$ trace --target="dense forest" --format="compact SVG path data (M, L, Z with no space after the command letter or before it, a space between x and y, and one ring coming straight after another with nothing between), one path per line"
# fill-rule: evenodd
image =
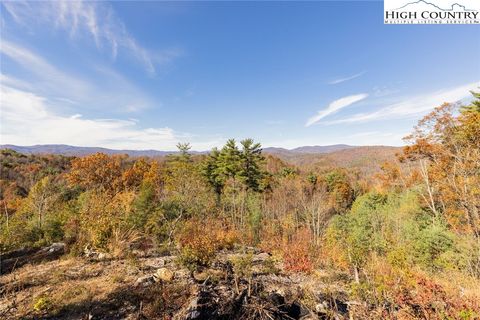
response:
M232 282L245 308L236 312L239 318L295 318L276 309L263 298L252 252L264 254L262 274L280 274L303 277L342 287L344 299L331 290L322 293L328 301L348 301L346 311L336 304L321 309L316 298L305 288L295 299L302 307L321 318L386 319L477 319L480 315L480 94L474 93L472 105L444 104L420 120L406 140L406 147L394 157L376 167L374 162L362 164L363 169L318 163L293 163L262 153L261 145L251 139L227 141L223 147L206 154L191 154L189 144L178 144L179 153L157 158L142 158L98 153L82 157L68 157L57 155L26 155L7 149L1 151L0 240L3 260L7 260L11 252L48 247L55 243L65 244L64 261L80 261L95 253L109 263L125 261L135 266L145 256L174 256L174 263L196 278L205 270L214 270L219 256L227 252L236 252L238 257L229 262L234 274ZM21 303L12 298L19 287L12 288L17 272L26 267L18 264L9 269L4 265L0 289L3 317L53 317L72 312L63 308L73 299L88 300L91 309L96 296L82 293L66 295L38 292ZM143 292L137 317L169 319L187 303L188 289L176 289L165 279L158 288ZM214 277L210 274L202 283L211 282Z

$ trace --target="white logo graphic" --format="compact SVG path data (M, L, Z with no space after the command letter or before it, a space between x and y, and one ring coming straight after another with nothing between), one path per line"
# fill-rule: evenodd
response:
M480 0L384 0L384 23L387 24L480 24Z

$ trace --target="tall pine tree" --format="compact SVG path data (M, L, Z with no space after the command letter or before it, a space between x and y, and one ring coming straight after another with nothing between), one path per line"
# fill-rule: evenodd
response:
M206 179L209 185L212 187L216 194L217 198L217 203L219 203L226 181L226 177L220 169L220 151L215 147L206 158L203 163L201 169L202 174Z
M470 105L462 107L461 110L461 112L476 112L480 113L480 92L471 91L472 96L473 94L474 99Z
M260 191L260 187L262 178L264 177L264 173L261 167L264 158L261 153L262 151L260 143L254 143L253 139L246 139L241 141L242 149L240 156L240 169L238 174L240 179L243 183L246 189L257 192Z

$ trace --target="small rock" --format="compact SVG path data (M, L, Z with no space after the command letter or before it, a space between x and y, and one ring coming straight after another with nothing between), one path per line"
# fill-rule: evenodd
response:
M327 313L329 309L329 305L327 301L323 301L323 302L316 305L315 310L318 313L323 314Z
M200 318L201 314L199 311L195 310L191 311L187 316L186 319L196 319Z
M135 283L135 286L143 286L145 287L150 285L154 283L154 277L150 275L145 275L147 276L143 276L137 279Z
M111 260L113 259L113 255L109 253L103 253L102 257L101 255L101 258L99 254L98 260Z
M49 253L58 252L62 251L62 253L65 249L65 244L63 243L54 243L50 245L50 246L45 249L47 249Z
M162 256L164 257L159 257L148 259L145 264L146 267L151 268L157 269L160 268L165 267L173 262L175 258L174 256Z
M91 249L87 246L85 246L84 251L84 256L88 258L94 257L93 256L97 253Z
M174 276L174 272L166 268L159 268L154 275L154 278L156 282L162 281L166 282L170 282L173 280Z
M253 257L253 263L256 263L263 262L271 257L270 256L268 253L264 252L258 254Z

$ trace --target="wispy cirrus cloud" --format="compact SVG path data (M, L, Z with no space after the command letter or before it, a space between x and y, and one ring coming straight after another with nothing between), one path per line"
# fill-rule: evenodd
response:
M352 80L361 76L366 73L363 71L361 72L350 76L338 78L328 82L328 84L333 85L337 84L351 80Z
M306 123L304 127L308 127L318 122L327 116L335 113L342 109L351 105L368 97L368 94L364 93L352 95L340 98L330 103L327 108L321 110L315 115L309 118Z
M470 83L447 89L432 92L428 94L415 96L406 98L399 102L390 105L373 112L367 113L361 113L355 114L347 118L326 122L326 124L354 123L390 119L397 119L406 118L419 115L432 110L437 107L446 102L453 103L460 101L470 96L470 91L480 87L480 81L478 82Z
M81 115L85 113L107 110L111 113L133 112L159 104L152 99L119 73L104 66L92 66L93 78L85 78L66 72L31 50L9 41L2 39L0 50L3 59L7 59L23 70L21 79L4 72L0 73L0 143L21 145L44 144L66 144L82 146L99 146L118 149L149 149L174 150L177 143L189 141L198 151L221 145L223 138L216 136L209 137L199 136L184 132L179 132L169 127L144 128L139 121L131 118L123 119L115 117L105 119Z
M17 79L11 76L2 73L2 82L11 85L16 88L26 89L38 95L48 97L53 101L53 97L60 102L68 102L67 108L74 104L82 105L86 109L108 108L113 111L120 111L131 112L147 108L153 105L152 99L128 80L116 72L105 67L94 67L95 79L88 79L63 71L58 67L48 62L45 58L30 50L7 40L3 38L0 50L1 54L23 68L28 80Z
M98 49L108 49L115 60L120 51L130 56L143 65L147 72L153 76L156 72L156 65L166 63L182 54L181 50L175 48L154 52L143 47L128 31L124 23L118 18L113 9L108 3L99 1L63 1L40 1L36 2L26 1L3 1L2 4L15 22L28 28L34 25L46 25L67 32L71 38L79 38L83 37L92 39Z
M64 92L76 92L80 96L85 96L87 89L87 83L73 76L69 75L52 65L42 57L27 49L5 39L3 39L0 48L0 53L13 61L38 80L42 79L41 83L36 87L41 87L45 90L54 90L57 88ZM28 81L32 85L33 81Z

